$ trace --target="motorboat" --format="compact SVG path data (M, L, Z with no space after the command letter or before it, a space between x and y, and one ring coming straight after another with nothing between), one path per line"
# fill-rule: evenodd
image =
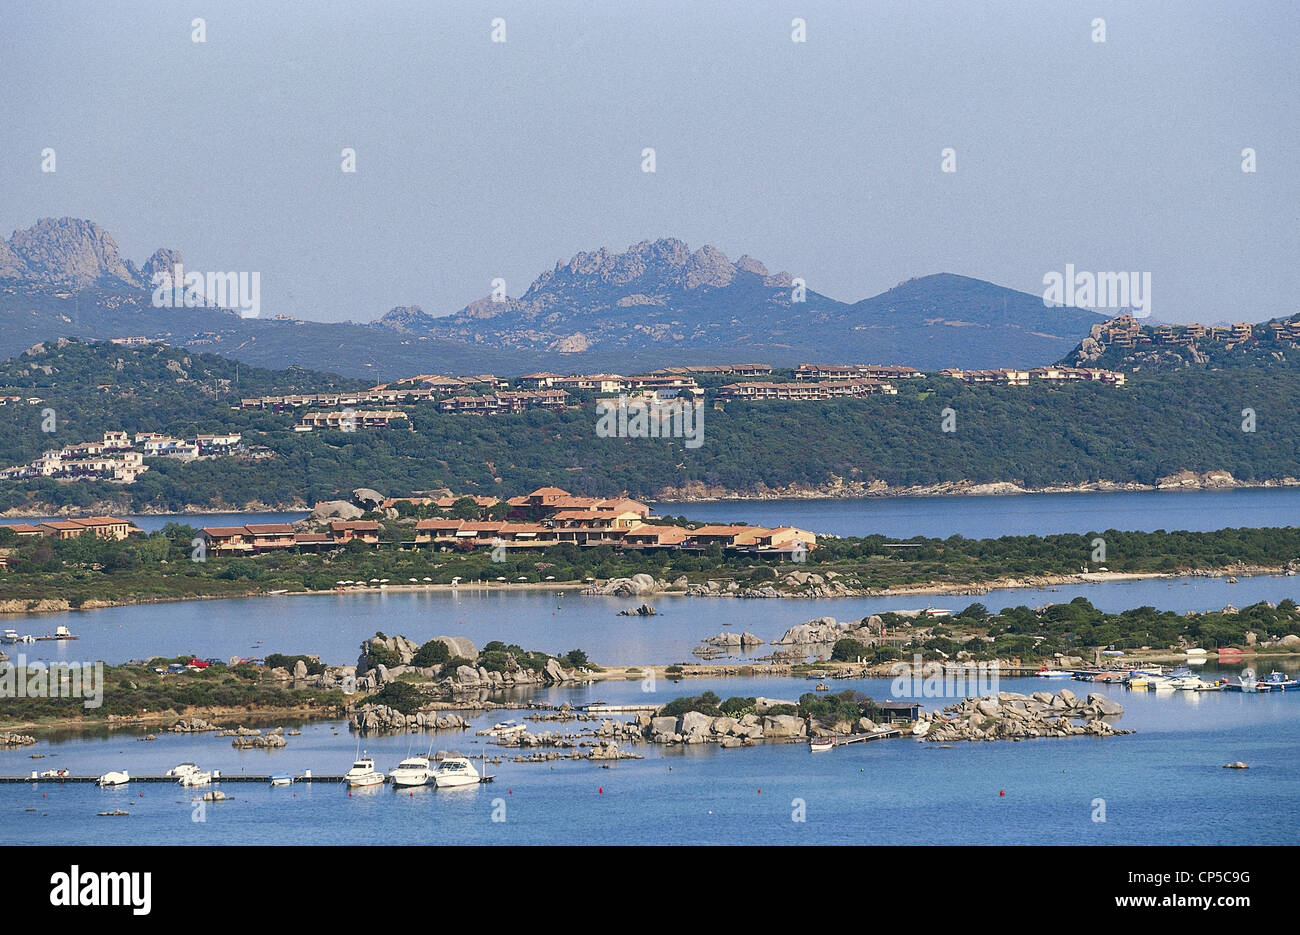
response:
M512 720L496 724L491 728L477 732L478 735L485 736L490 736L499 740L515 736L519 734L526 733L528 725Z
M834 749L835 743L833 738L818 738L810 741L809 746L810 752L815 753L829 752Z
M178 777L178 784L184 787L196 787L208 785L212 782L213 776L212 772L203 771L196 769Z
M194 773L199 772L199 767L195 764L191 762L184 762L166 771L164 776L170 778L179 779L187 775Z
M276 774L271 776L270 781L271 787L286 786L292 785L293 777L288 774Z
M452 787L478 784L480 780L479 774L471 762L466 757L448 757L441 760L432 774L432 780L437 788Z
M395 786L422 786L428 783L430 775L430 761L428 757L419 756L405 758L390 773L390 779Z
M67 778L69 774L68 769L50 769L39 773L40 778L49 779L58 779Z
M1063 670L1050 668L1044 666L1035 673L1036 677L1042 678L1059 679L1069 679L1073 677L1073 672L1069 670Z
M98 778L98 784L101 788L108 787L114 787L126 785L129 781L129 775L127 771L109 771Z
M351 787L362 787L382 784L385 780L383 773L376 771L373 759L364 755L356 760L344 776L345 782Z
M1266 684L1272 689L1284 691L1296 689L1300 682L1293 678L1289 677L1285 674L1276 670L1271 672L1267 679L1261 680L1262 684Z

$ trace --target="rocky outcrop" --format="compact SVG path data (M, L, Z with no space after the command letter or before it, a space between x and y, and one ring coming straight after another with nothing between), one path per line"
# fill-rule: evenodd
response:
M728 631L723 631L712 637L704 639L703 643L716 647L732 649L744 649L763 645L764 641L748 631L739 633Z
M362 734L376 734L388 732L426 730L467 730L470 725L461 715L452 712L444 713L422 711L406 714L384 705L366 704L354 711L350 717L349 724L352 730Z
M0 248L0 278L12 278L34 283L79 289L94 286L119 286L144 287L149 283L132 264L121 257L118 245L113 236L92 221L69 217L40 219L30 229L15 231L9 241Z
M1086 700L1080 699L1066 688L1054 695L1048 692L1036 692L1029 696L1010 692L979 698L969 698L945 708L941 714L924 715L919 727L926 741L1020 740L1049 737L1122 735L1131 732L1117 729L1105 719L1122 716L1123 708L1107 696L1097 693L1090 694Z
M295 525L308 528L332 519L353 520L360 518L365 513L362 509L348 501L336 500L317 503L309 516Z
M662 579L657 579L650 574L641 573L628 577L613 578L603 583L594 584L582 589L580 594L625 597L635 597L652 594L668 589L668 583Z
M0 748L7 747L14 747L34 745L37 740L33 737L12 732L5 731L0 733Z
M643 603L638 607L631 609L625 609L618 612L618 616L638 616L645 617L658 615L656 611L651 605Z

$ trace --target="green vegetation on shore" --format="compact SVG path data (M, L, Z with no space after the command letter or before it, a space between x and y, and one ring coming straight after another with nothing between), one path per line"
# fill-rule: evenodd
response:
M41 405L17 404L0 426L0 463L23 464L49 447L101 437L107 428L186 435L232 430L266 451L264 459L150 460L150 470L131 486L33 479L0 485L0 510L48 511L53 508L103 506L119 511L238 508L251 503L286 507L339 498L359 486L376 486L392 496L437 489L492 495L557 483L584 496L623 490L642 499L693 491L757 493L878 482L897 488L1008 481L1030 488L1103 482L1150 484L1181 471L1227 471L1240 481L1258 483L1300 476L1300 411L1285 402L1300 395L1300 372L1290 366L1132 374L1128 386L1075 385L969 386L939 375L899 382L898 395L814 402L717 403L711 389L705 400L703 446L686 450L682 439L599 438L591 397L578 409L485 417L441 413L428 403L406 406L411 426L347 432L294 433L295 411L232 410L241 396L357 387L360 382L302 370L272 372L243 367L222 358L155 346L136 348L72 342L0 364L0 393L41 397ZM58 413L56 433L40 431L46 406ZM942 432L943 410L954 411L956 432ZM1255 412L1254 431L1243 431L1243 408Z
M270 713L291 709L338 717L346 701L340 692L315 689L295 689L288 683L268 679L272 667L243 664L230 667L219 665L176 673L153 671L173 663L186 664L192 656L153 659L144 664L103 665L102 705L86 708L85 697L6 697L0 704L0 726L83 723L98 724L113 718L180 716L188 709L230 709L232 714ZM27 678L21 669L18 678Z
M748 588L775 587L786 594L807 594L820 585L788 579L790 572L817 574L852 591L923 585L961 587L1038 576L1061 576L1099 567L1091 561L1097 537L1106 541L1106 567L1113 573L1182 573L1242 567L1280 569L1300 558L1300 528L1229 529L1210 532L1105 532L984 539L913 537L904 549L882 536L821 539L804 564L779 563L740 553L617 550L611 546L586 549L567 543L543 550L508 551L506 562L493 563L487 549L467 552L397 546L410 538L410 525L384 520L380 548L354 541L330 552L297 554L278 552L246 557L207 556L205 561L192 561L194 528L172 523L153 533L116 542L85 536L67 540L19 536L0 527L0 548L9 549L10 570L0 576L0 602L66 601L71 608L103 603L250 595L275 591L330 591L341 581L389 580L390 584L472 582L576 583L648 573L671 582L684 576L690 584L723 577Z

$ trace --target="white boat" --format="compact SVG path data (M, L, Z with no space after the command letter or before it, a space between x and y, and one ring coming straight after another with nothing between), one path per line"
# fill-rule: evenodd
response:
M199 772L199 767L195 764L191 762L184 762L166 771L164 775L166 777L178 779L193 773Z
M505 739L527 731L527 725L512 720L496 724L491 728L476 732L481 736L490 736L499 739Z
M279 786L289 786L293 781L292 776L287 774L277 774L270 777L270 785L274 787Z
M833 738L825 738L821 739L812 739L809 744L810 752L815 753L828 752L834 749L835 744Z
M16 630L5 628L1 637L0 638L6 643L17 643L19 640L19 636Z
M1051 669L1045 666L1035 673L1036 677L1042 678L1061 679L1068 679L1073 677L1073 672L1068 670Z
M375 770L373 759L365 755L355 761L350 769L344 776L345 782L351 787L362 787L382 784L384 780L384 774Z
M179 777L178 781L181 786L186 787L193 787L204 786L210 784L214 775L210 772L195 770Z
M480 780L478 772L469 760L464 757L449 757L440 761L432 776L435 786L440 788L470 785L477 785Z
M112 787L126 785L129 781L129 774L125 771L111 771L104 774L99 778L98 783L101 787Z
M423 756L415 756L404 759L390 773L390 779L395 786L401 786L405 787L426 785L430 777L430 760Z

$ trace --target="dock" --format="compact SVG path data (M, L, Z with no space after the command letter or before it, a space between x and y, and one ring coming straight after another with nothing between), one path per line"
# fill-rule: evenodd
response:
M29 777L0 776L0 784L98 784L100 776ZM182 787L191 790L200 790L229 783L258 783L269 785L272 779L271 775L232 774L220 776L203 785ZM132 775L124 786L138 783L179 785L178 777L157 775L141 776ZM341 775L292 776L292 784L314 783L342 784L346 779ZM480 776L480 783L491 783L496 776ZM390 784L390 779L385 777L384 784Z
M653 704L631 705L613 705L601 703L593 703L582 706L576 709L588 714L623 714L652 713L658 710L662 705Z

